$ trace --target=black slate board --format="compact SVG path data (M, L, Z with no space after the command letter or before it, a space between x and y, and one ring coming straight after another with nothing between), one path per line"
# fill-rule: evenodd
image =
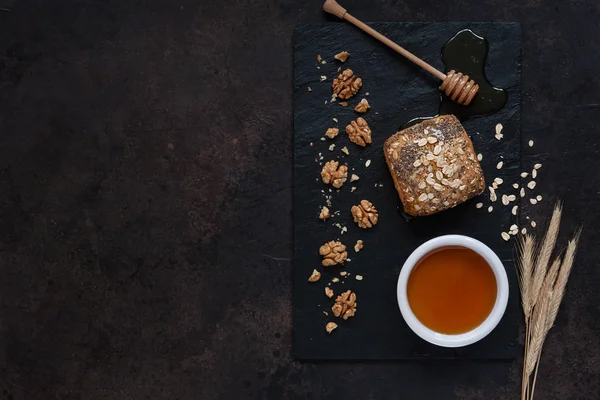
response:
M519 317L518 289L513 260L513 242L504 242L499 235L517 220L500 200L492 204L487 193L458 207L433 216L405 220L399 212L402 208L383 157L382 148L384 141L410 119L436 114L439 103L438 81L387 48L345 23L297 26L294 36L294 253L293 266L294 282L293 305L294 327L293 352L298 359L413 359L446 358L501 359L514 357L517 350L517 334ZM416 336L405 324L398 309L396 298L396 281L403 262L418 245L433 237L451 233L464 234L478 239L490 246L502 259L509 277L510 295L506 314L497 328L487 337L475 345L457 349L447 349L430 345ZM521 46L520 25L513 23L372 23L373 27L442 70L441 49L445 42L462 29L470 29L490 42L486 74L491 83L508 90L509 100L504 109L493 115L472 118L463 124L472 139L477 152L483 155L482 165L488 186L496 176L504 180L498 195L516 193L511 184L519 181L520 162ZM346 321L334 318L329 311L333 301L324 296L324 286L343 269L351 276L331 285L336 293L348 289L356 291L359 305L356 316ZM351 99L347 108L330 102L332 79L340 65L354 70L365 82L358 95ZM373 131L373 144L363 149L348 141L343 128L357 116L352 107L364 96L373 107L365 116ZM348 164L352 173L359 175L361 179L354 183L347 182L338 193L320 181L321 165L330 159L337 159ZM340 267L321 268L318 247L331 239L340 239L348 248L351 261ZM380 222L372 230L362 230L353 223L349 208L364 198L372 201L379 210ZM325 204L324 195L332 195L332 211L341 213L325 223L318 219L319 207ZM327 127L340 127L340 135L332 141L320 141ZM343 65L332 58L342 48L353 55ZM314 267L323 273L321 281L309 285L307 279ZM338 323L338 329L329 336L323 327L330 319ZM494 126L502 122L504 138L498 142L494 137ZM357 255L352 248L357 239L364 240L365 248ZM335 223L346 226L348 231L342 235ZM317 64L317 54L321 55L328 64ZM351 153L348 157L339 150L346 145ZM497 171L496 163L504 161L505 168ZM475 209L476 202L484 202L483 209ZM363 275L364 281L355 281L355 274ZM334 151L327 150L331 142L336 144ZM491 214L486 211L490 204L495 208ZM320 75L327 76L326 82L320 82ZM365 167L365 161L371 159L370 167Z

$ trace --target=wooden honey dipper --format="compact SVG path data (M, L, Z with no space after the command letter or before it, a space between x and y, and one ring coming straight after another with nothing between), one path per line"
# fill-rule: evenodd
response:
M440 88L451 100L465 106L469 105L478 92L479 86L474 81L469 79L469 76L452 70L445 74L421 59L351 15L341 6L334 0L326 0L323 6L324 11L347 21L351 23L371 36L380 41L411 61L429 72L443 81Z

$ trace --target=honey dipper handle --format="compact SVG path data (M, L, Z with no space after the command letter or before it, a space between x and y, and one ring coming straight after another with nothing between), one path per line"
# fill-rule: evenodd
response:
M446 79L446 74L440 71L391 40L378 32L351 15L334 0L326 0L323 6L324 11L347 21L351 23L371 36L380 41L400 54L422 68L426 70L441 80Z

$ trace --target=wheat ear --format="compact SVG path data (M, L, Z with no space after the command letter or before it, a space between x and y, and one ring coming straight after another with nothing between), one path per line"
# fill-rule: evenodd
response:
M548 266L558 235L562 211L562 206L561 202L557 202L554 208L550 223L541 245L536 262L531 283L528 291L530 313L541 295L541 289L544 281Z
M581 227L576 233L573 239L568 243L564 258L555 284L551 301L550 301L548 318L547 323L548 324L547 329L549 330L554 323L565 292L566 286L571 270L573 266L579 239L581 235Z
M526 321L529 319L531 309L529 306L530 301L529 294L535 259L535 239L530 235L526 235L519 240L519 250L520 256L517 264L518 266L518 275L521 294L521 299L523 311Z

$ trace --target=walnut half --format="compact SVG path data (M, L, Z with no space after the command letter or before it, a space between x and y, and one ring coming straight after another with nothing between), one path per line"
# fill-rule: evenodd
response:
M328 322L325 327L328 334L332 334L330 333L338 327L338 325L336 323L332 322Z
M343 318L345 320L355 315L356 312L357 302L356 303L357 295L350 290L346 291L337 297L335 303L331 309L334 315L334 316Z
M331 241L321 246L319 250L319 255L323 256L322 265L325 266L332 266L338 264L344 263L347 258L347 253L345 245L338 241Z
M328 128L325 134L325 136L326 136L331 139L335 138L338 134L339 133L339 129L337 128Z
M348 171L348 167L344 165L339 165L339 162L331 160L326 163L323 167L321 173L322 179L325 184L331 184L335 188L339 188L343 185L347 178Z
M325 206L322 207L319 217L319 219L324 220L328 219L331 216L329 208Z
M342 62L345 62L351 54L349 52L345 51L341 51L341 52L335 55L334 58Z
M360 146L364 147L368 144L372 143L371 130L368 125L365 119L360 117L353 121L348 125L346 127L346 133L348 134L350 141Z
M311 275L308 279L309 282L313 283L319 281L321 277L321 273L315 269L313 269L313 271Z
M351 212L354 218L354 222L356 222L362 229L370 228L378 223L378 213L375 207L372 203L367 200L361 200L360 204L352 207Z
M355 106L354 111L355 111L359 113L366 113L370 107L370 106L367 100L365 99L363 99Z
M346 69L335 79L333 80L332 87L333 94L343 100L346 100L352 97L362 86L362 82L361 78L356 77L351 69Z

